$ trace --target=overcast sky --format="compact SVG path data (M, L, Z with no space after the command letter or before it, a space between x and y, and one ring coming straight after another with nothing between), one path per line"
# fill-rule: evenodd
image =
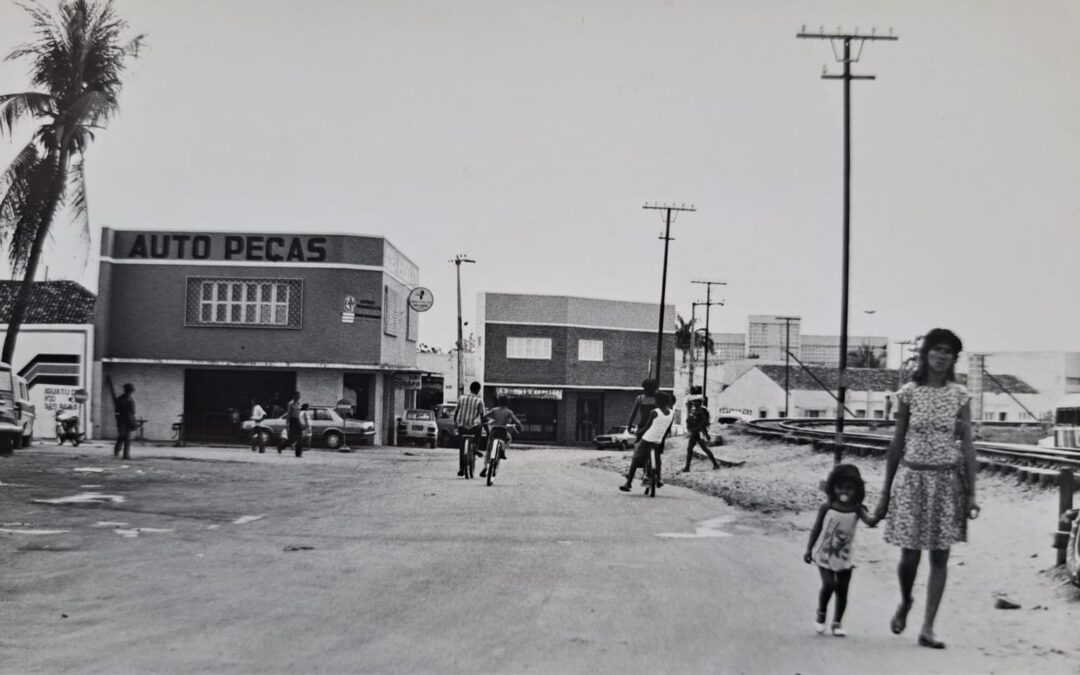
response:
M745 331L748 314L799 314L805 333L839 334L842 201L842 84L819 79L824 64L837 71L828 42L794 39L801 25L894 30L900 41L868 43L855 70L879 79L853 83L851 331L904 339L939 324L957 330L970 350L1080 349L1080 87L1080 2L1057 1L721 2L717 0L442 1L117 0L116 8L150 44L128 74L120 114L87 156L92 227L242 231L353 232L386 236L417 263L437 302L421 323L421 341L448 348L454 340L454 253L467 253L478 262L463 268L466 320L471 320L479 290L558 294L659 302L662 217L640 208L647 200L696 204L673 225L667 298L685 315L704 292L691 278L726 279L725 307L713 313L713 331ZM96 261L87 262L75 230L60 223L47 260L50 278L70 277L96 288ZM5 53L29 36L26 14L6 0L0 7L0 47ZM0 93L26 88L25 63L0 62ZM7 166L19 146L0 140L0 162Z

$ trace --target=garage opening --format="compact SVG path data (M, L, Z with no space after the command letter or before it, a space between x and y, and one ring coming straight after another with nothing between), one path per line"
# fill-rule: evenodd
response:
M191 442L243 443L239 423L250 417L250 401L253 397L271 416L277 408L282 413L290 396L296 389L297 376L294 371L265 370L187 369L185 373L184 408L185 436Z

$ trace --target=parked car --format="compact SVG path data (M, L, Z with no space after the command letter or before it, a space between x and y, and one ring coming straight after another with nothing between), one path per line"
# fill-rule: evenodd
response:
M10 454L15 448L20 447L23 434L23 429L19 421L16 392L16 377L10 365L0 362L0 454Z
M342 418L331 406L311 406L308 411L311 418L311 433L312 443L333 450L338 450L351 445L371 445L375 434L374 422ZM287 425L286 415L275 418L267 418L262 421L264 440L267 446L277 443L284 439ZM250 434L255 424L248 419L242 426L246 434Z
M437 426L437 445L440 447L451 447L457 445L457 431L454 420L457 404L455 402L436 405L434 409L435 419Z
M403 415L399 418L397 428L397 444L401 446L418 443L427 445L431 448L436 447L438 432L439 431L434 410L410 409L404 411Z
M635 427L615 426L610 428L606 434L598 435L593 439L597 449L601 449L611 447L616 447L621 450L626 450L636 444Z
M27 380L21 376L15 375L14 393L15 405L18 423L22 430L20 441L20 447L28 447L32 444L34 427L36 416L36 409L30 398Z

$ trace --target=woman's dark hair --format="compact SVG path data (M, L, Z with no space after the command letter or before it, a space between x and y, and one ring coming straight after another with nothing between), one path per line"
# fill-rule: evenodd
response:
M844 483L852 483L855 487L854 503L858 504L862 504L865 498L865 484L857 467L852 464L838 464L832 471L827 480L825 490L830 502L836 500L836 489L839 484Z
M496 399L496 404L500 407L509 407L509 399L507 395L499 395Z
M930 350L937 345L947 345L952 351L954 356L958 356L962 350L963 344L959 337L950 330L942 328L935 328L928 332L924 337L919 349L917 366L911 380L921 385L926 383L929 369L927 356ZM956 381L955 364L951 364L948 369L946 376L947 381Z
M646 394L653 395L658 391L659 385L657 380L650 378L646 378L648 379L643 380L641 384L642 388Z

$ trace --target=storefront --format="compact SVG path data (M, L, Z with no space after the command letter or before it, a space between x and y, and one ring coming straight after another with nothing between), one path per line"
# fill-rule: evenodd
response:
M284 406L295 390L311 405L337 406L344 401L358 418L376 421L378 443L389 437L395 416L414 402L421 383L415 361L419 314L407 307L408 292L418 284L418 268L382 237L324 234L266 234L203 232L142 232L105 229L103 233L95 348L95 368L102 392L92 418L105 435L113 433L111 394L128 381L136 386L136 399L146 439L165 440L175 436L174 425L182 422L187 440L202 442L238 441L238 422L247 416L253 400L268 410Z

